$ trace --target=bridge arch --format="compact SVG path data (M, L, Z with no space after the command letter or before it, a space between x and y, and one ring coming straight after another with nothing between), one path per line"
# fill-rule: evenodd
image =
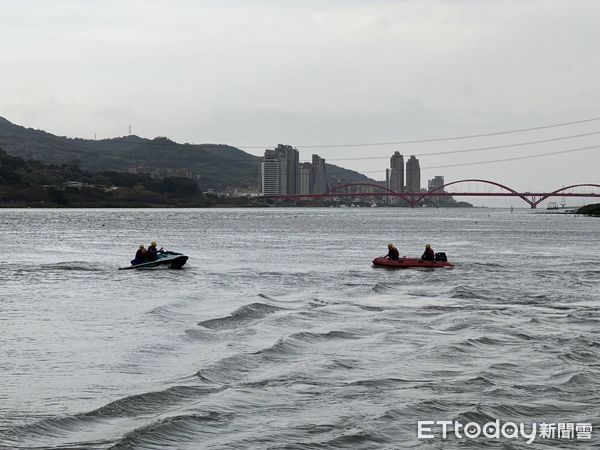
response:
M535 208L537 204L535 201L529 199L525 194L517 192L517 191L509 187L499 183L493 181L481 179L465 179L463 180L459 180L447 183L437 188L427 192L418 197L416 201L417 203L425 198L438 191L442 191L446 187L457 184L467 182L478 182L495 186L505 190L521 198L526 202L533 208Z
M541 197L532 204L536 206L545 200L556 195L561 193L562 192L572 188L583 187L595 187L600 188L600 184L584 183L582 184L577 184L564 187L558 189Z

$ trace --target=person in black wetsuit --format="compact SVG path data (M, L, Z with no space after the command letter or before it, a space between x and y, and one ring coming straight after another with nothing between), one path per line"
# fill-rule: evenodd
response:
M424 261L434 261L435 259L435 253L430 244L426 244L425 250L421 258Z
M134 258L131 262L132 265L135 265L145 263L147 260L147 252L143 244L141 245L140 245L136 253Z
M388 244L388 253L385 257L390 259L391 260L396 260L396 261L400 259L399 251L398 250L392 243Z

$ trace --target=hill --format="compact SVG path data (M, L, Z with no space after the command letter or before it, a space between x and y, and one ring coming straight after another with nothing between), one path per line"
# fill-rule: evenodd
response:
M214 144L179 144L165 137L147 139L133 135L114 139L91 140L58 136L39 130L22 127L0 117L0 147L10 154L29 160L35 160L50 164L76 166L91 172L110 171L126 171L142 173L154 173L162 177L181 174L188 176L192 174L202 190L212 189L219 190L230 188L255 189L258 184L260 158L228 145ZM369 178L357 172L327 164L328 175L345 182L374 182Z
M265 206L244 197L235 197L229 198L203 194L193 180L180 177L153 178L147 174L135 174L111 171L92 173L81 169L75 165L49 165L36 161L26 161L21 158L9 155L0 148L0 207L150 207L159 206L196 207L219 206Z

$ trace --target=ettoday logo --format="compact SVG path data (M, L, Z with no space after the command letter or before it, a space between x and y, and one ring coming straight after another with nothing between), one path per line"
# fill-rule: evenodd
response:
M499 419L482 425L475 422L463 423L459 421L417 421L417 439L447 439L450 434L459 439L475 439L483 437L489 439L525 439L528 445L539 439L591 440L592 428L592 423L534 423L527 425L523 423L507 422L502 423Z

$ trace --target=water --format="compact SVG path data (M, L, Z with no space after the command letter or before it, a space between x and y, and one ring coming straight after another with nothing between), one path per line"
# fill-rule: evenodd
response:
M210 449L455 448L532 448L522 440L417 440L417 420L550 422L591 422L600 427L600 318L598 248L599 219L491 209L377 209L157 210L0 210L1 261L0 340L0 448L165 449ZM438 251L446 251L457 267L452 270L391 270L372 268L371 259L385 253L387 242L396 242L401 254L418 255L427 241ZM168 248L191 256L185 270L117 271L132 258L138 245L153 239ZM532 447L582 448L581 442L537 440ZM600 430L594 430L592 443L599 444Z

